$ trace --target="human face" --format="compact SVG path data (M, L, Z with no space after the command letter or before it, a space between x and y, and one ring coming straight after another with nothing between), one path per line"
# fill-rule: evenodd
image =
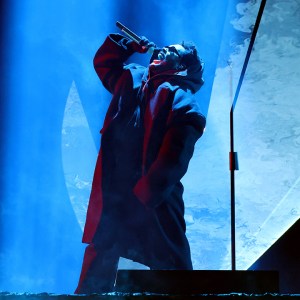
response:
M173 44L175 45L166 46L161 49L158 54L157 59L158 60L154 60L153 64L158 68L162 70L173 69L177 69L177 68L180 64L180 62L185 51L184 47L183 46L178 44Z

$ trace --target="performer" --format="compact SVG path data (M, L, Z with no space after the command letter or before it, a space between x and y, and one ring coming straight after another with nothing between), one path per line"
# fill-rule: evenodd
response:
M100 293L113 291L119 257L124 257L148 266L152 269L191 270L192 266L189 244L185 234L186 228L184 217L183 186L180 181L186 172L194 150L195 143L202 135L206 120L201 112L194 96L202 85L203 64L193 44L178 44L154 49L148 68L135 64L124 64L134 52L146 53L149 48L156 46L145 38L139 44L119 34L110 34L96 53L94 60L94 67L105 88L113 95L101 132L101 145L95 170L83 238L83 242L88 244L85 253L79 283L75 293Z

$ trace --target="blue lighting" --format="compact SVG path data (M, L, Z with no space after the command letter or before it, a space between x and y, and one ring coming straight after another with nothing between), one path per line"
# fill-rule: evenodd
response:
M194 269L230 269L230 200L228 167L230 87L235 88L251 32L249 28L254 23L259 2L237 0L161 1L107 1L13 0L5 8L5 27L2 38L6 46L1 54L5 59L4 100L1 104L4 143L1 147L3 184L1 213L0 276L0 291L31 292L73 293L78 280L85 246L81 242L87 200L100 139L99 133L110 98L96 76L92 63L93 56L109 32L120 32L114 24L118 20L161 46L191 40L196 43L205 63L205 84L199 94L204 109L208 114L207 130L197 145L195 154L184 180L185 190L187 233L191 246ZM299 61L299 37L279 23L280 29L274 34L270 25L280 13L270 3L268 10L268 22L263 19L249 68L236 108L236 139L241 169L237 174L237 267L245 270L300 217L299 196L300 169L296 166L299 161L300 129L298 95L295 89L300 78L292 59ZM300 4L292 3L283 18L288 18L299 27L299 20L289 12L300 9ZM132 60L146 65L150 56L135 54ZM140 267L123 260L125 266ZM229 60L232 64L232 75L228 64Z

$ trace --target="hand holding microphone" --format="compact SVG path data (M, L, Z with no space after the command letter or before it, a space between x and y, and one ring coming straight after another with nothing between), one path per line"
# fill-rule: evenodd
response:
M133 41L132 46L135 51L140 53L144 53L148 52L148 53L152 54L154 49L156 48L156 45L152 42L149 41L146 37L142 36L141 37L137 35L125 26L119 22L117 20L116 25L122 32L123 32Z

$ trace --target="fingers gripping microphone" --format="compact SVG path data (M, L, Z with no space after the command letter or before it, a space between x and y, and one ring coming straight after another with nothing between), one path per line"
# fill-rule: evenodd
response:
M116 25L117 27L129 37L134 41L139 44L141 40L141 38L118 21L117 20Z
M117 20L116 25L122 32L123 32L131 39L138 44L140 44L141 40L142 40L138 35L133 32L128 28L124 25L118 21ZM150 47L147 52L150 54L152 54L154 50L154 47Z

